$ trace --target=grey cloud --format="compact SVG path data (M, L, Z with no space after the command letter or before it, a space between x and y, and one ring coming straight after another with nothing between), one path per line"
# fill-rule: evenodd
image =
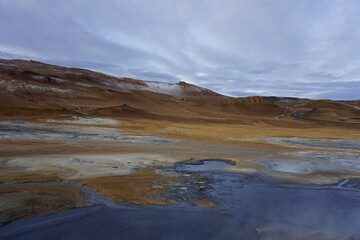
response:
M46 61L48 62L47 63L64 66L71 67L82 68L91 70L96 71L100 71L104 73L113 75L126 77L130 76L125 69L124 69L120 66L113 64L95 62L87 61L80 61L64 60L50 59Z
M360 84L356 84L358 85L352 87L340 88L327 91L329 92L322 93L317 95L317 98L328 98L329 95L331 95L333 100L350 100L359 99L360 97L360 93L359 95L360 89Z
M45 0L20 0L16 1L0 0L0 56L4 58L16 58L31 59L77 67L83 67L123 77L131 76L147 80L156 80L173 82L183 80L226 94L260 94L305 97L326 98L356 96L356 79L360 79L360 29L360 3L356 0L341 1L313 0L296 1L280 0L269 1L235 0L220 1L212 0L187 1L123 0L96 1L74 0L65 1ZM345 82L353 82L350 86Z
M243 91L230 91L228 92L231 96L240 97L244 97L249 95L249 92Z
M30 60L31 58L27 56L19 55L6 52L2 51L0 51L0 56L1 58L10 59L19 59Z
M322 72L317 72L315 73L311 73L306 75L306 77L312 78L315 79L336 79L340 78L330 73Z
M148 71L144 69L128 69L127 71L131 74L144 80L164 81L171 82L175 82L180 80L180 79L172 75L165 73L161 73Z

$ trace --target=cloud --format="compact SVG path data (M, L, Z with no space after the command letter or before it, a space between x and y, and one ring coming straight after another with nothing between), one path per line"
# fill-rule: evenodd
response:
M148 71L144 69L128 69L127 71L133 75L133 76L146 80L165 81L172 82L176 82L180 80L180 79L172 75L165 73L161 73Z
M360 3L356 0L343 1L311 0L297 1L277 0L271 1L263 0L253 1L223 0L176 1L154 0L91 1L79 0L60 1L50 0L22 0L14 1L0 0L0 57L32 59L75 67L83 67L123 77L128 76L142 79L173 82L182 80L218 91L224 94L242 96L258 94L322 98L360 98L355 90L360 78L360 29ZM351 87L345 82L352 82Z

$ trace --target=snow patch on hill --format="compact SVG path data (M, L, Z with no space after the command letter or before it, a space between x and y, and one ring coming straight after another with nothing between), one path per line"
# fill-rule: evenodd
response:
M183 87L176 84L167 83L159 82L145 82L146 86L142 88L144 89L143 90L170 95L176 97L180 97L183 93L184 89Z

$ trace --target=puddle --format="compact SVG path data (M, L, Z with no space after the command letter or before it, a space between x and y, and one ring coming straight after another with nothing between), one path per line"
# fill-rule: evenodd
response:
M212 171L219 170L231 167L235 165L236 164L230 163L230 162L218 159L206 159L204 160L197 161L182 163L180 163L175 166L175 170L177 171L192 172L199 172Z
M168 197L178 203L188 203L195 202L202 199L208 199L208 196L206 194L211 188L210 184L212 181L212 175L215 171L227 168L234 166L234 164L229 161L227 161L220 159L202 159L204 160L199 160L177 163L175 166L162 168L159 172L160 174L171 175L169 176L175 175L179 178L175 181L168 181L158 182L157 185L164 185L169 187L170 191L165 192L164 196Z
M280 185L276 186L262 181L256 177L240 174L208 171L204 173L210 180L211 188L205 190L206 195L220 203L221 207L217 209L200 208L187 205L179 205L168 207L164 207L137 205L119 205L117 209L109 205L100 205L93 207L72 210L65 212L16 221L0 228L0 239L7 239L130 239L195 239L199 240L212 239L260 239L266 235L267 239L282 239L283 233L291 234L290 239L359 239L360 235L359 225L360 211L359 192L340 188L326 186L322 188L318 186L314 190L310 186L296 185L285 188ZM276 227L275 223L286 223L286 227ZM342 185L348 186L352 182L348 181ZM310 236L306 231L311 230ZM286 233L285 229L292 229Z

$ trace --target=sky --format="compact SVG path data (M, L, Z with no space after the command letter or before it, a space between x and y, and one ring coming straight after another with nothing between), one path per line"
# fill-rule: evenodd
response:
M323 98L348 100L360 99L360 1L356 0L186 0L71 0L62 1L54 0L0 0L0 58L30 59L53 64L90 69L121 77L128 77L144 80L171 82L183 81L213 90L222 94L238 97L257 95L266 96L283 96L319 99Z

